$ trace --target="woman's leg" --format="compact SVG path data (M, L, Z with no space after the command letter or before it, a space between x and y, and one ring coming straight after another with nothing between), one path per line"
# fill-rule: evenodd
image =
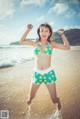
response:
M40 85L37 85L35 84L31 81L29 92L27 102L28 106L30 104L33 98L34 98L37 91Z
M57 96L56 91L56 83L51 83L53 84L46 84L47 87L49 91L51 99L53 103L57 103L58 105L58 110L62 109L61 108L61 105L60 100Z

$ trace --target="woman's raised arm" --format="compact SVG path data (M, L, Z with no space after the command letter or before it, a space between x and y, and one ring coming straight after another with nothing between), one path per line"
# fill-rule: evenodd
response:
M30 24L27 25L27 30L25 32L22 36L19 42L21 45L30 45L34 46L35 44L35 42L34 41L30 41L26 40L26 38L29 32L32 30L33 26Z
M64 29L59 29L58 32L60 35L62 39L64 44L62 44L54 42L51 43L53 48L55 48L65 50L69 50L70 49L70 45L65 35L64 34Z

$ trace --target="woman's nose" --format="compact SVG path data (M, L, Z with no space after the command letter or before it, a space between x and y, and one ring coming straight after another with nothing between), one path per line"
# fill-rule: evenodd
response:
M46 34L46 32L43 32L43 34Z

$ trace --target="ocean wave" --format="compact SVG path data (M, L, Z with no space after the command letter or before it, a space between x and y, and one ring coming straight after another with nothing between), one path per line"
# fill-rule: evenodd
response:
M12 60L9 61L9 60L4 61L6 60L3 61L0 61L0 69L5 68L13 67L14 66L18 64L22 64L26 62L34 59L33 56L32 58L26 59L14 60L10 61Z
M21 64L34 59L33 48L31 47L17 46L0 46L0 68L6 68L15 66L17 64Z

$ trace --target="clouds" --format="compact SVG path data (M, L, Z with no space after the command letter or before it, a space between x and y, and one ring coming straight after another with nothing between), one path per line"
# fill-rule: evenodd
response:
M41 22L48 23L53 27L53 26L55 23L56 22L49 20L50 21L46 21L46 17L43 15L37 18L36 19L37 22L39 22L43 23Z
M8 30L8 28L7 28L3 25L0 24L0 42L1 46L3 44L9 44L13 39L13 42L16 38L14 37L16 37L13 33L13 32Z
M48 14L55 13L58 15L62 15L68 19L76 16L76 17L80 17L80 4L77 4L80 2L78 0L74 1L76 0L70 1L72 0L65 1L63 0L63 2L59 1L56 1L53 7L52 7L48 10ZM72 5L71 3L72 1ZM58 4L58 2L59 2L59 3ZM61 3L60 4L60 2L61 2ZM74 3L76 4L73 4Z
M23 6L27 6L32 5L37 6L41 6L45 4L46 0L21 0L20 5Z
M73 11L71 8L70 10L68 9L69 10L65 15L66 19L67 17L68 19L73 17L77 15L76 11Z
M0 20L2 20L6 18L7 17L9 17L13 15L14 9L14 4L13 0L0 0Z
M25 7L23 6L28 6L32 5L41 7L42 6L46 3L46 0L20 0L22 1L18 0L20 1L12 0L0 0L0 21L4 19L13 15L14 11L16 11L16 5L17 3L19 7L23 7L21 6Z
M66 30L71 29L80 29L80 25L76 25L74 26L66 26L62 27Z
M64 15L67 19L68 17L68 19L73 17L75 16L80 17L80 5L76 4L77 5L69 4L63 4L57 3L61 0L55 0L57 1L53 0L49 0L51 1L45 0L17 0L19 1L13 0L0 0L0 21L4 19L13 15L14 15L14 14L16 10L16 3L19 7L19 8L23 7L27 7L31 6L31 5L35 7L39 7L39 8L45 5L46 5L45 7L47 8L50 4L50 3L52 4L53 2L53 7L49 8L48 10L48 14L50 14L54 12L55 14L60 15ZM43 17L39 18L38 17L37 21L40 21L44 19ZM72 1L70 0L65 0L66 3L70 2ZM73 0L72 2L79 2L79 0ZM63 1L64 3L64 0Z
M1 39L0 44L7 44L11 42L11 41L15 41L20 39L21 35L25 32L26 26L29 23L33 24L34 27L33 28L28 37L29 38L36 38L37 36L36 30L40 24L45 23L49 23L52 27L54 30L54 31L59 28L63 28L68 29L71 27L71 28L75 28L76 25L76 28L80 28L80 27L78 27L80 23L80 7L77 3L76 5L70 4L60 4L56 2L61 0L0 0L0 41ZM23 7L25 9L20 9ZM69 1L71 1L71 0L67 0Z
M45 16L44 18L44 15L43 15L39 17L35 20L39 22L44 20Z
M55 6L49 9L48 13L50 13L54 11L55 12L58 14L61 14L68 10L68 6L67 5L59 4L55 4Z
M52 26L56 23L52 21L51 21L48 23Z

